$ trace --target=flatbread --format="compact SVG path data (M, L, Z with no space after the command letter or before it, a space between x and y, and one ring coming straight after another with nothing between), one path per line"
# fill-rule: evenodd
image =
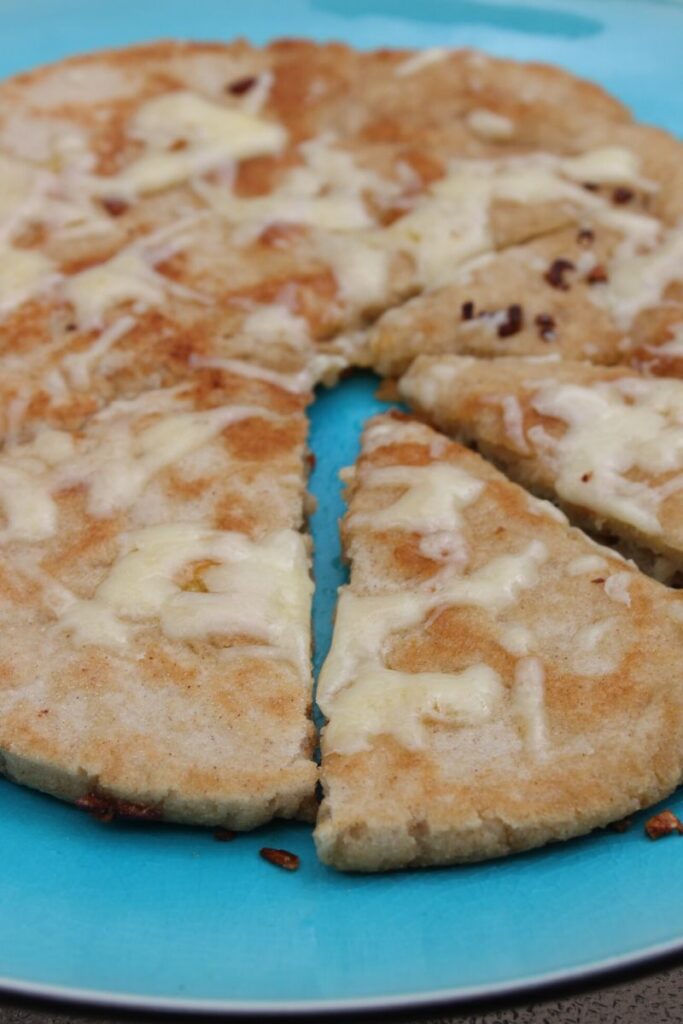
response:
M341 591L332 646L320 678L318 700L329 721L322 733L322 777L325 794L314 835L322 861L342 870L371 871L479 860L511 853L588 832L665 796L681 780L682 675L670 653L680 642L681 598L570 527L556 509L506 480L483 459L423 425L402 417L380 416L366 425L360 462L346 473L349 505L343 528L345 552L351 563L351 583Z
M590 173L607 196L616 185L634 190L629 204L671 224L683 209L677 143L634 125L623 106L596 87L556 69L492 59L467 51L358 53L344 46L282 41L260 50L242 42L227 44L160 43L78 57L13 78L0 87L0 356L6 369L0 384L0 435L28 440L39 422L76 426L110 399L182 380L198 361L242 358L280 372L310 371L314 379L332 380L346 366L367 360L362 330L387 308L451 279L464 261L548 232L596 197L582 191L580 182ZM512 160L523 164L488 196L480 193L481 178Z
M114 402L76 433L44 428L33 441L0 455L0 768L9 778L64 799L139 817L245 829L274 817L311 816L317 768L312 759L315 736L311 720L309 543L302 533L305 479L306 393L295 393L267 380L214 371L196 374L191 382Z
M0 746L7 775L64 798L165 819L248 828L275 816L309 815L316 770L311 759L308 542L305 538L305 405L314 382L332 383L350 365L371 365L394 374L419 350L394 333L388 311L414 297L400 316L430 318L418 343L451 346L450 309L465 281L477 289L478 354L499 354L485 340L491 324L521 352L544 350L549 339L515 329L517 300L498 288L495 273L556 260L580 244L582 264L570 298L555 295L563 355L670 365L676 329L683 168L676 140L633 122L626 108L601 90L558 69L449 50L356 52L345 46L284 40L269 45L160 43L78 57L13 78L0 87L0 568ZM603 258L628 283L639 273L646 282L624 328L622 302L595 304L586 277ZM544 300L522 272L508 278L543 314ZM592 305L601 329L588 342L576 305ZM595 226L594 253L577 237Z
M602 368L585 363L508 359L477 361L463 357L419 358L400 384L400 392L416 410L450 433L477 446L480 451L537 494L555 499L575 523L592 532L618 539L652 571L669 575L683 569L683 382L673 379L649 378L625 367ZM663 559L658 566L652 555Z

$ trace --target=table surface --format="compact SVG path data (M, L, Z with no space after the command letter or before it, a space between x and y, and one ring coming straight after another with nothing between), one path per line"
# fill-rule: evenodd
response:
M543 998L531 1003L521 1003L506 1007L504 1003L482 1012L471 1009L421 1018L419 1024L446 1024L457 1021L465 1021L469 1024L577 1024L676 1024L683 1021L683 965L676 965L648 973L634 980L620 978L603 987L560 997ZM153 1018L115 1012L102 1015L76 1009L34 1008L22 1003L10 1004L0 998L0 1024L95 1024L115 1024L154 1019L162 1024L165 1018L161 1015ZM400 1020L402 1024L418 1024L413 1017L381 1017L377 1020L386 1023ZM196 1024L198 1018L189 1014L185 1019L190 1024ZM362 1018L348 1017L349 1022Z

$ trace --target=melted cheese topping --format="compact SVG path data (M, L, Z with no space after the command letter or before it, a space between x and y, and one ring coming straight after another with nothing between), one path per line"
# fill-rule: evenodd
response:
M416 421L402 421L390 419L382 419L372 423L366 428L363 445L364 452L369 453L394 443L411 443L422 444L429 447L431 456L438 457L447 447L446 439L438 436L426 426ZM355 467L349 467L345 472L355 471ZM439 445L438 450L433 448L435 441Z
M194 302L205 304L209 301L205 296L157 272L154 268L155 263L164 261L191 243L193 233L206 216L203 212L178 219L156 231L141 237L106 260L64 279L61 290L64 297L74 308L78 321L83 328L100 328L106 313L113 307L125 303L134 305L134 312L139 313L149 308L163 306L171 295ZM92 350L95 354L101 346L105 350L110 346L99 338ZM84 360L89 363L95 361L85 353L68 359Z
M373 194L386 201L397 192L398 186L357 164L352 155L334 146L334 138L329 135L321 135L302 144L298 149L304 162L290 171L273 191L267 195L250 198L237 197L225 188L202 183L197 184L197 191L210 206L233 223L248 226L245 238L255 236L271 223L292 223L327 231L349 232L371 227L375 222L365 203L365 194Z
M273 370L238 359L230 359L195 357L190 360L192 367L211 367L220 369L248 379L260 380L292 393L305 393L310 389L315 379L314 375L308 366L299 371L288 373Z
M591 151L580 158L563 159L546 153L497 161L475 160L454 160L450 173L435 183L427 193L419 198L411 211L396 221L382 234L388 246L403 245L414 255L421 284L437 286L454 277L457 268L473 258L492 250L493 240L489 228L489 206L495 200L505 200L527 205L545 202L567 202L574 208L589 210L597 218L615 227L618 221L620 230L641 240L646 223L649 239L660 230L656 220L620 211L615 212L606 200L587 191L574 182L578 172L587 167L595 171L601 181L632 182L639 165L638 157L627 150L611 148Z
M324 733L325 753L353 754L369 748L372 737L388 733L410 750L425 746L430 725L439 724L451 727L481 726L500 710L506 692L498 675L491 667L479 662L458 673L404 673L386 668L383 657L392 634L417 625L431 610L452 605L478 605L494 615L513 605L519 590L535 585L539 564L548 556L545 547L536 541L523 554L501 556L468 577L441 581L437 592L397 593L375 596L358 596L348 589L343 590L338 604L332 648L321 672L318 689L318 702L329 721ZM542 663L535 657L525 657L517 665L512 703L526 749L535 756L543 752L546 742ZM509 624L501 626L503 642L512 653L527 654L534 644L532 633L524 627Z
M417 278L422 284L435 287L452 277L457 267L467 260L492 248L493 241L489 231L488 216L489 189L481 186L481 176L464 172L459 175L454 174L436 183L427 195L419 199L412 209L384 231L381 240L390 249L408 251L415 261Z
M312 590L305 539L295 530L281 530L257 542L239 533L211 530L194 523L176 523L139 530L122 537L123 553L98 588L91 601L80 601L66 610L57 625L73 634L76 643L102 643L115 648L125 644L134 625L158 619L166 636L181 640L210 640L211 636L246 637L275 647L307 675L310 649L309 613ZM201 589L184 590L176 580L183 569L193 563L210 565L201 571Z
M108 425L95 451L83 457L74 467L74 474L89 484L89 511L96 516L110 516L120 509L128 507L134 502L152 477L186 455L203 447L226 428L245 419L258 418L279 421L277 415L259 406L229 405L207 410L170 413L162 407L162 415L148 427L138 432L131 431L125 420ZM120 403L124 411L127 403Z
M57 513L55 503L28 468L0 463L0 504L6 521L4 528L0 528L0 541L15 540L37 541L51 536L56 529Z
M366 487L406 487L404 493L384 509L371 513L356 513L350 518L353 523L368 522L373 530L398 529L424 533L459 530L462 525L461 511L477 499L486 485L459 467L442 463L435 463L423 466L404 466L368 467L363 474L362 481Z
M57 624L59 629L69 634L76 645L94 644L101 647L124 650L130 641L130 632L127 624L120 620L112 609L102 602L78 599L74 598L60 616Z
M274 414L258 406L227 406L209 410L172 412L176 391L149 392L135 400L115 402L93 422L91 435L78 448L67 434L46 430L32 443L17 447L0 458L0 503L7 521L0 535L3 539L37 541L53 535L57 527L57 509L52 495L62 488L84 483L88 489L87 508L90 515L105 519L133 505L153 477L189 453L201 447L230 425L251 417L274 418ZM141 430L135 430L134 419L146 413L161 413L156 420Z
M542 414L562 420L568 426L564 436L554 443L553 452L557 467L555 486L559 495L566 500L613 517L649 534L661 533L658 509L664 494L650 482L653 476L683 468L683 383L672 380L626 379L612 383L596 383L589 387L570 384L549 384L533 395L532 406ZM633 480L627 474L638 471L645 479ZM677 480L673 489L683 486L683 481Z
M572 669L579 674L590 676L606 675L614 671L618 666L621 654L616 629L619 620L615 618L607 618L587 625L579 629L573 638L572 653Z
M447 530L443 531L439 530L425 534L419 540L419 552L428 559L443 563L449 567L450 571L463 572L469 562L469 555L467 545L464 536L459 531Z
M485 108L478 108L471 111L467 116L467 124L475 134L486 139L501 140L509 139L513 136L515 128L514 122L510 118Z
M398 186L369 169L358 164L351 153L336 147L334 134L328 133L316 137L300 145L299 150L304 160L304 166L293 168L285 182L284 189L292 194L303 195L315 195L320 193L340 195L348 194L358 197L371 193L386 199L398 193Z
M241 333L246 337L258 340L261 344L284 343L295 349L305 348L310 341L310 332L307 320L303 316L295 315L286 305L272 304L254 308L246 318L242 326Z
M126 249L107 261L80 272L65 280L63 287L65 298L73 305L79 322L85 326L100 324L102 317L110 307L126 302L140 303L144 307L153 307L162 305L166 297L164 278L153 270L144 259L141 253L134 249Z
M507 435L519 452L524 454L528 453L529 449L524 432L523 415L519 401L514 395L509 395L502 399L503 421L504 427Z
M529 512L533 515L540 516L558 523L565 525L569 525L569 521L566 515L550 501L538 498L529 494L527 497L527 507Z
M607 286L591 293L597 300L618 307L620 316L632 315L634 297L624 304L624 296L643 267L632 260L647 261L648 296L641 282L638 308L671 279L680 253L675 239L668 240L655 254L635 253L639 247L657 243L660 225L654 219L620 210L575 183L590 171L590 180L626 182L646 186L638 175L639 159L628 150L606 147L568 160L546 154L496 161L456 160L449 174L415 199L413 207L388 228L379 229L365 199L372 194L381 205L404 199L400 185L358 165L351 155L334 146L332 137L322 136L300 146L304 164L291 170L271 194L250 199L233 196L228 188L196 181L197 189L210 206L244 229L246 242L275 220L300 224L315 229L320 253L336 274L342 299L366 311L381 304L390 285L391 254L401 252L412 256L419 284L434 287L453 277L459 266L492 250L494 242L489 229L489 205L497 198L531 205L543 201L567 201L623 232L629 241L617 273ZM116 175L106 178L78 178L86 195L59 198L44 187L39 198L28 196L15 167L0 172L10 183L7 189L53 224L77 233L113 229L89 201L92 194L133 196L167 188L231 160L277 153L286 142L282 126L260 119L242 109L224 107L192 93L179 91L151 99L137 111L131 131L145 143L147 151ZM106 306L127 300L155 306L164 300L164 280L136 253L127 252L101 268L92 268L66 284L67 295L86 322L95 322ZM6 261L0 252L0 309L16 305L43 287L52 268L35 252ZM471 115L479 125L486 114L488 131L493 130L492 113L480 109ZM66 177L57 190L74 188Z
M46 466L54 466L64 462L74 454L75 448L75 443L73 435L69 433L52 429L44 429L34 440L24 445L22 450L26 455L38 457Z
M547 747L544 692L545 674L543 664L538 657L525 657L515 665L515 684L513 690L513 699L514 709L519 719L521 731L525 741L526 749L536 756L541 755Z
M383 734L390 734L407 749L418 749L425 746L429 736L428 725L441 724L452 727L479 726L490 720L501 704L505 691L497 673L486 664L478 664L454 674L426 673L407 674L387 669L369 669L358 676L352 685L340 694L335 703L333 716L323 733L326 753L353 754L370 748L371 738Z
M398 528L424 533L419 550L444 562L443 568L423 587L372 594L358 594L350 587L341 588L331 648L320 674L317 700L328 722L323 738L325 754L352 754L369 749L375 736L388 735L410 750L425 747L436 725L458 728L483 725L499 716L520 739L529 756L542 757L547 749L544 666L534 653L538 642L531 629L515 619L513 610L522 592L537 585L540 567L550 554L543 542L535 540L519 553L499 555L466 576L461 573L468 556L462 550L460 527L461 510L479 497L486 483L445 462L416 466L378 466L361 462L354 473L364 494L378 487L401 488L401 494L379 511L350 514L376 528ZM509 692L491 666L478 662L456 673L405 673L390 667L395 641L408 640L404 635L450 607L475 607L483 610L501 647L519 659ZM420 424L382 418L367 429L363 452L406 441L429 444L435 435ZM587 648L585 639L580 642L581 652L592 666L602 652Z
M253 235L257 235L268 225L273 223L294 224L326 230L353 231L370 225L372 221L361 199L351 195L335 195L301 196L275 193L268 195L246 199L233 196L218 187L203 185L198 190L202 197L219 213L232 223L251 225Z
M230 425L249 417L265 417L272 418L272 414L257 406L226 406L210 410L182 412L163 416L150 426L138 433L132 433L126 420L108 427L99 445L92 451L84 455L62 475L62 481L66 477L70 482L83 481L89 486L88 511L96 517L109 517L119 510L130 507L139 496L149 481L163 469L176 462L185 455L201 447Z
M70 353L61 360L62 371L66 376L73 387L78 390L86 390L90 385L90 372L116 343L136 326L136 320L131 316L123 316L107 327L100 335L95 342L82 351ZM56 376L57 371L53 371L51 377L44 379L48 389L51 381L57 382L64 377Z
M301 145L300 151L305 163L291 170L277 188L268 195L251 198L236 197L223 187L200 183L195 186L198 193L214 210L239 227L238 239L249 244L269 224L277 222L297 224L314 230L316 249L335 274L341 298L353 306L365 310L381 303L389 285L389 260L383 240L384 233L371 230L375 221L366 204L366 194L373 194L385 203L399 191L397 185L356 164L351 155L334 147L330 137L322 136Z
M395 76L402 77L410 76L436 63L440 62L448 57L450 52L447 48L441 47L433 47L418 51L396 67L395 72Z
M596 555L587 555L577 557L568 563L567 568L567 572L569 576L576 576L588 573L594 574L608 569L608 562L600 556Z
M208 204L242 228L244 241L252 241L269 222L293 222L315 229L317 249L336 275L341 298L358 309L371 310L383 302L390 285L391 256L399 253L411 256L418 284L433 288L457 276L457 271L494 250L494 243L489 224L490 205L497 199L528 205L544 202L565 202L573 208L586 209L593 217L622 232L629 241L629 252L644 244L653 244L659 234L659 223L652 218L614 209L606 199L585 190L577 182L585 171L591 171L598 181L640 183L638 158L628 150L609 148L591 151L581 157L564 159L546 154L495 161L455 160L449 174L413 199L411 208L387 228L376 228L365 198L371 194L380 205L407 201L397 184L358 166L350 155L334 148L327 137L319 137L300 147L306 163L292 170L272 194L251 199L237 198L224 188L203 183L197 188Z
M648 307L657 304L666 288L671 282L680 279L683 260L683 230L671 230L652 252L633 254L627 250L610 264L609 279L605 286L590 292L591 298L598 304L608 308L620 328L627 329L637 314Z
M20 233L25 226L42 224L63 240L91 234L103 234L115 230L109 219L94 205L77 180L68 175L60 175L51 170L0 153L0 242L7 242ZM66 144L68 136L62 142Z
M494 242L489 229L489 207L496 198L527 204L563 200L613 224L616 217L623 232L641 237L645 221L651 238L659 229L657 221L624 211L615 211L605 199L584 190L576 181L584 170L592 170L599 181L632 182L638 178L639 159L628 150L609 148L592 151L581 157L565 159L546 154L497 161L463 160L454 162L449 174L413 200L412 208L385 230L373 228L373 219L364 200L369 193L385 204L401 196L399 186L357 165L350 155L334 148L328 137L317 138L300 147L306 164L292 170L274 192L266 196L247 199L236 197L224 188L203 183L198 189L206 201L228 219L247 228L246 241L256 236L266 224L276 221L292 222L315 228L327 233L318 239L321 255L330 263L339 281L342 296L358 306L370 306L380 300L388 286L388 258L391 253L406 252L413 258L419 283L433 287L453 277L458 266L492 250ZM497 115L479 110L478 124L486 114L489 131ZM498 118L495 129L502 132L504 119Z
M42 431L31 443L25 444L0 457L0 504L5 520L4 528L0 529L0 539L4 541L39 541L52 535L56 529L57 519L57 508L44 479L46 470L59 465L70 458L74 451L74 441L72 435L50 429Z
M288 391L302 393L308 391L319 378L336 367L337 371L348 363L342 358L315 352L308 323L304 317L293 314L285 304L274 303L253 308L245 318L235 338L242 338L252 349L257 344L259 352L285 347L306 360L301 370L288 373L272 370L260 365L239 359L228 359L209 357L191 356L192 367L214 367L249 378L264 380Z
M77 169L86 170L86 164L93 159L85 147L85 141L76 135L60 135L54 152L43 155L44 159L40 166L0 153L0 242L10 240L28 226L43 225L60 241L69 241L93 235L109 234L117 231L108 216L94 203L87 187ZM71 159L76 148L85 160ZM49 162L50 170L44 165Z
M547 558L547 549L543 543L534 540L523 552L516 555L501 555L468 576L443 580L437 590L429 592L403 592L377 596L359 596L347 589L342 591L337 608L335 630L331 649L321 672L318 688L318 703L325 714L329 715L337 694L353 681L368 664L377 667L381 662L383 649L391 634L419 624L432 609L454 605L477 606L495 614L513 605L520 591L536 585L539 567Z
M677 358L683 356L683 323L679 323L670 328L671 338L661 345L654 345L648 346L648 350L654 354Z
M580 182L590 182L598 184L612 184L619 183L633 186L649 191L655 191L657 186L640 176L640 157L631 150L618 147L603 147L575 157L561 159L560 165L565 176Z
M623 571L612 575L607 578L604 585L605 593L613 600L627 606L631 606L631 596L629 592L629 587L632 581L632 574L626 571Z
M17 213L32 195L33 191L36 172L30 165L0 153L0 226L7 221L11 222L16 217Z
M518 623L511 622L499 624L499 640L503 648L510 653L518 656L530 654L533 650L535 645L535 639L532 631L528 628Z
M0 316L9 312L52 284L57 280L56 267L50 259L36 250L20 249L0 242Z
M409 402L414 402L425 409L432 408L441 400L446 391L456 384L457 378L475 363L474 357L458 357L457 360L436 360L425 362L420 358L399 381L399 394Z
M100 179L96 185L103 194L149 194L177 185L196 175L201 175L227 162L278 153L285 145L286 135L283 127L240 110L223 106L191 92L179 91L165 94L148 101L137 111L130 132L145 143L146 152L113 177ZM181 142L184 148L172 148Z

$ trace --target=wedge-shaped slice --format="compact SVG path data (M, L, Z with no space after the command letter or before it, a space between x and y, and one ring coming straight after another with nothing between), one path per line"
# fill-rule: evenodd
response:
M314 737L310 719L309 617L311 590L308 544L302 532L305 474L305 394L293 394L265 380L213 372L174 389L154 391L107 407L76 434L44 429L32 443L15 447L0 457L0 762L7 777L65 799L135 815L244 829L276 816L291 817L310 813L317 769L311 759Z
M482 361L453 357L433 359L419 358L400 384L401 394L418 410L442 428L475 445L519 481L543 497L555 497L575 522L588 530L621 540L627 550L651 569L652 553L667 560L654 571L683 570L683 382L675 380L645 377L624 367L604 368L576 362L539 362L511 359Z
M349 506L343 529L346 553L352 562L350 585L341 591L332 646L321 675L317 700L328 719L322 738L324 795L315 836L321 859L340 869L370 871L489 858L585 833L661 798L679 783L683 755L683 673L670 654L680 641L682 604L679 597L567 525L560 512L509 482L482 458L421 424L384 415L368 424L358 467L348 472Z
M489 357L557 354L567 359L583 359L606 365L627 362L647 365L658 372L683 374L683 350L674 344L676 327L683 322L682 232L676 228L666 231L651 217L602 204L590 193L591 202L571 224L463 265L445 286L427 291L407 303L384 313L367 333L368 359L380 373L394 375L403 372L417 355L445 353Z

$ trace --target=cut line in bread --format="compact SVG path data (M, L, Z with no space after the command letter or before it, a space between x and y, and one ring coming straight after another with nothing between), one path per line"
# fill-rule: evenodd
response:
M546 232L539 223L535 237L465 263L447 282L385 312L369 330L366 342L367 359L379 373L397 376L420 354L448 354L492 357L533 356L584 360L598 364L629 363L663 375L680 376L682 351L676 333L683 320L683 280L680 272L683 238L679 226L666 227L653 216L618 206L587 191L590 202L571 213L566 207L557 212L558 229L550 218Z
M318 701L328 720L322 734L322 780L325 794L314 835L322 861L342 870L371 871L479 860L503 855L588 832L665 796L681 779L682 676L669 654L680 641L681 599L569 525L557 510L510 483L482 458L418 422L382 415L366 425L360 461L346 476L350 488L342 535L352 577L340 595L332 646L319 680Z
M416 410L444 429L475 445L519 482L544 497L555 498L579 526L620 542L651 571L670 575L683 569L683 385L676 379L650 378L624 367L605 368L570 361L554 362L507 359L480 362L451 356L442 359L419 358L400 383L400 392Z
M406 358L401 340L388 338L391 351L380 356L363 332L382 312L428 289L427 306L472 262L516 246L567 226L572 233L590 223L625 235L626 247L668 250L667 232L683 211L683 186L677 141L633 122L623 106L596 87L550 67L499 60L466 51L442 51L434 62L408 51L357 52L341 46L282 40L262 49L246 45L160 43L74 58L16 77L0 86L0 352L5 372L0 383L1 435L24 441L42 421L74 427L113 398L183 380L195 365L240 359L283 373L309 372L314 380L332 381L347 366L371 360L385 370ZM486 322L502 312L494 302Z

